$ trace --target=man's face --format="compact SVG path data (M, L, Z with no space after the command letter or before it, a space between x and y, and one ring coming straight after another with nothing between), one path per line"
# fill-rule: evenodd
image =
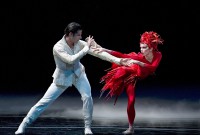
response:
M81 38L82 40L82 30L79 30L78 32L73 35L72 39L74 43L77 43Z
M150 47L146 44L142 43L140 43L140 49L141 53L145 56L149 54L150 51L151 53L152 49L153 48L148 48Z

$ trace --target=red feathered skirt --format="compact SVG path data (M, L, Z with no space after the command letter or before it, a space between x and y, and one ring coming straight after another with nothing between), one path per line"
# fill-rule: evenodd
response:
M114 105L116 103L118 96L120 96L123 91L127 85L132 84L134 87L135 85L137 80L140 74L140 67L138 65L134 64L133 65L129 67L123 66L119 66L113 65L111 69L107 71L107 74L102 77L101 80L102 83L105 83L102 89L101 90L101 97L103 93L108 90L109 91L106 97L108 99L114 96L116 97Z

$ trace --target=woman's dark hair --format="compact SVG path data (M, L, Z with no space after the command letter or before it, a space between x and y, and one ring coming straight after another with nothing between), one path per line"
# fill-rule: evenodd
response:
M70 22L64 30L64 35L65 33L67 37L71 31L74 35L75 34L80 30L82 30L82 28L80 24L75 22L71 22L71 24Z

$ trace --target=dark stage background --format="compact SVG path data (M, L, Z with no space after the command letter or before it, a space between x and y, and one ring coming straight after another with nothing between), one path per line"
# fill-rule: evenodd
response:
M163 99L194 100L199 102L199 98L200 94L199 90L200 86L199 81L200 70L199 61L199 8L197 3L189 1L182 1L177 3L164 1L122 1L118 2L98 1L71 1L65 0L61 1L43 1L35 0L33 1L14 1L1 4L0 12L1 22L0 20L1 32L1 60L0 93L14 96L26 94L43 94L52 82L52 77L55 67L52 52L53 45L62 38L64 29L69 22L75 21L80 23L83 27L83 39L89 35L93 35L96 41L103 47L127 53L132 51L139 52L139 42L140 36L143 32L152 30L158 32L165 41L164 45L160 45L159 48L163 54L163 58L159 67L156 72L156 76L148 78L138 83L137 97L154 97ZM100 77L106 74L104 70L110 67L110 63L99 59L87 54L81 61L85 66L88 77L91 84L94 97L98 97L102 84L99 83ZM77 91L72 86L71 91L67 91L69 95L77 95Z
M156 72L156 76L151 76L144 80L137 83L136 94L136 120L134 124L137 135L162 134L182 134L186 135L199 134L200 130L200 86L199 79L200 73L199 58L199 35L200 25L199 17L200 9L197 3L188 0L176 2L164 1L159 1L129 0L108 2L101 0L85 1L67 0L46 1L40 0L25 0L23 1L6 1L0 4L0 18L1 36L0 55L1 59L0 72L0 134L13 134L28 111L43 95L53 80L52 75L55 69L52 51L54 44L63 37L64 29L68 23L75 21L79 23L83 26L83 40L89 35L93 35L96 41L101 45L106 48L126 53L134 51L139 53L139 42L140 36L143 32L152 30L158 32L164 40L164 44L159 46L159 50L163 53L163 58ZM126 108L127 100L125 91L118 100L116 106L113 105L114 98L109 102L105 103L103 99L99 99L100 91L103 85L99 83L101 77L106 73L104 70L109 68L111 64L87 54L81 61L85 67L88 78L91 84L94 102L93 131L97 134L119 134L128 126L127 119ZM71 87L52 105L48 108L40 118L29 128L29 132L40 134L50 134L54 133L67 134L82 134L83 123L82 122L82 104L80 95L74 87Z

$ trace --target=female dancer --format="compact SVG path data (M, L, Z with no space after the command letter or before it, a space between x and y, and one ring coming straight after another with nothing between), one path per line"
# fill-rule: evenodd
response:
M134 106L135 102L135 85L137 81L145 78L148 76L153 74L157 68L160 62L162 57L162 53L157 48L158 44L162 44L164 42L163 41L160 36L156 32L150 31L149 32L145 32L141 35L140 42L140 51L142 51L138 53L132 52L128 54L125 54L115 51L100 47L95 51L99 52L103 52L101 51L107 52L114 56L121 58L126 58L130 60L131 58L131 60L127 66L118 65L114 63L112 65L111 70L108 71L106 75L105 75L101 78L101 82L105 83L103 87L101 93L102 91L101 96L104 91L109 90L109 91L106 97L109 98L115 96L116 98L114 105L116 102L118 97L123 91L125 88L128 97L127 114L128 115L129 127L126 131L123 132L123 134L133 134L134 132L133 125L135 117L135 110Z

